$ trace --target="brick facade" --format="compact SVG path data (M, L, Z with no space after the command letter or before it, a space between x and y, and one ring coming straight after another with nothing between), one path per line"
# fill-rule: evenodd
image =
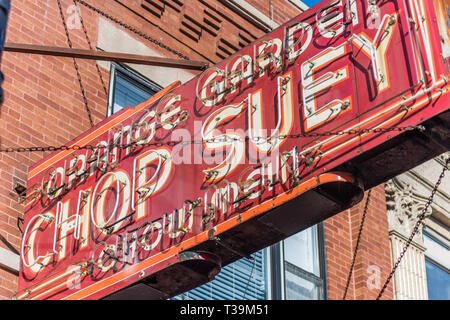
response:
M287 0L269 1L247 0L258 12L268 18L262 25L256 26L218 0L148 0L144 1L108 0L94 1L96 7L140 30L177 51L178 55L130 33L132 37L164 56L178 59L180 54L195 60L218 62L267 32L266 28L270 21L281 24L302 11ZM72 59L5 52L1 67L5 75L4 87L5 101L1 108L0 119L1 147L42 146L58 146L66 143L90 128L89 117L84 105ZM380 290L367 288L370 266L380 267L381 286L390 271L389 245L384 190L382 185L373 190L353 275L346 299L374 299ZM64 47L68 46L56 0L23 0L13 1L8 24L7 42L25 43ZM330 299L341 299L350 266L364 204L363 200L359 205L325 221L327 280L327 294ZM17 195L13 189L17 181L25 184L29 167L44 157L48 152L0 153L0 221L1 247L8 249L7 242L19 252L21 240L21 234L18 227L18 218L23 218L23 206L17 203ZM95 61L77 60L92 119L95 124L104 119L107 112L107 99L98 75ZM10 299L17 289L17 274L0 268L0 299ZM99 16L84 6L79 5L92 45L96 45ZM82 28L69 29L73 48L89 49ZM77 22L69 0L62 0L62 8L68 24ZM106 86L109 80L109 70L100 67ZM384 294L384 299L392 299L392 288Z
M384 186L380 185L372 189L367 210L352 276L345 299L375 300L391 270L390 255L390 247L386 214L386 204ZM342 299L344 294L356 244L361 221L367 197L367 191L364 199L357 205L324 221L327 274L327 294L329 299ZM392 284L391 282L381 298L386 299L393 299Z

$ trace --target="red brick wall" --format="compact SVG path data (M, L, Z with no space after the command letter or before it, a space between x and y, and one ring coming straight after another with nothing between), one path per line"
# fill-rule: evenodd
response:
M294 5L290 1L286 0L247 0L247 3L251 4L254 7L259 11L277 24L281 24L289 20L297 15L303 11L298 7Z
M387 220L384 185L372 188L357 254L351 279L346 297L347 300L375 300L391 270L390 255L390 249ZM328 219L324 222L327 271L327 293L329 299L342 299L344 294L348 276L352 261L365 204L367 197L367 192L364 199L357 205ZM383 294L382 299L393 299L392 282Z
M63 145L90 127L89 120L84 107L72 59L4 52L1 68L5 76L3 86L5 94L5 101L1 108L0 121L1 147ZM25 1L13 1L8 23L6 42L28 43L55 46L68 47L63 27L55 1L27 0ZM20 249L21 235L17 226L18 218L23 218L23 206L17 203L17 194L13 191L15 180L25 183L29 166L41 159L45 154L41 152L33 153L26 152L22 153L0 153L0 233L6 241L19 251ZM98 122L104 117L106 110L106 99L96 73L94 62L78 61L94 122ZM0 299L9 299L17 289L17 276L0 268ZM87 44L81 32L77 30L71 30L71 36L74 47L87 48ZM90 26L90 35L94 42L96 33L94 16L83 12L85 19ZM69 1L63 1L64 13ZM0 241L0 246L7 248L5 244ZM109 77L105 72L104 76L107 81Z

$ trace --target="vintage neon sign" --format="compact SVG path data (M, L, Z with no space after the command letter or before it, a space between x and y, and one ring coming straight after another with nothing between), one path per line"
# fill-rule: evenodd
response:
M29 187L25 200L25 229L21 251L20 299L92 299L104 297L135 283L147 281L152 288L169 296L201 283L186 279L185 286L166 285L158 276L170 272L179 262L197 259L225 264L285 237L333 214L357 201L363 189L385 179L383 173L372 170L373 177L355 167L341 171L357 160L363 166L385 150L388 141L406 136L389 128L413 126L431 119L446 121L449 111L448 85L449 61L442 58L432 3L422 0L386 1L381 3L334 0L315 6L182 86L172 86L139 106L127 108L107 119L72 142L70 149L54 153L30 169L28 179ZM442 140L435 145L431 143L428 152L442 152ZM305 213L301 206L288 207L295 201L309 208ZM345 190L337 185L352 186Z

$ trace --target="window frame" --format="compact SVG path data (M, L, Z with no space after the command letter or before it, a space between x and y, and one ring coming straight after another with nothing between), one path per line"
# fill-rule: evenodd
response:
M235 296L246 291L245 300L253 300L254 298L251 293L251 287L250 283L257 284L255 280L256 264L256 254L260 252L262 256L260 261L263 265L262 267L264 276L263 280L265 283L265 300L269 299L268 289L266 264L267 260L267 249L263 249L251 254L254 259L247 259L243 257L224 267L224 268L228 268L228 273L232 273L233 277L229 279L233 284L224 282L223 279L219 281L220 272L215 279L172 298L172 300L195 300L195 296L204 295L206 294L198 291L192 298L191 292L203 286L204 291L210 291L210 295L213 296L222 295L221 293L217 293L221 288L225 288L233 296L227 297L231 300L240 300L240 297ZM250 271L249 275L245 275L244 281L237 284L239 276L234 277L239 273L236 269L240 260L241 262L240 268L244 267L246 270L246 263L249 268L245 271ZM238 289L245 283L245 291ZM217 299L217 297L215 298L208 297L204 300ZM245 259L245 263L241 261ZM213 291L217 291L214 294Z
M110 64L110 68L109 89L108 95L107 118L120 110L114 111L114 99L116 86L116 82L117 76L121 76L123 78L140 87L141 89L154 91L156 93L164 88L153 82L149 79L135 70L125 65L113 62Z
M423 230L423 234L424 242L426 249L424 253L425 266L425 270L427 281L426 280L427 288L427 294L429 295L430 288L428 287L429 283L428 281L427 266L427 262L433 265L437 268L445 272L450 273L450 264L444 264L448 261L443 262L443 260L436 258L435 254L430 254L427 249L432 249L427 246L427 242L425 240L425 236L430 241L434 242L436 246L440 246L448 250L450 249L450 241L446 238L427 226L425 226Z
M450 241L442 236L441 236L436 232L428 227L425 227L423 231L423 237L427 237L438 245L448 250L450 250ZM425 255L426 259L427 259L440 268L447 271L447 273L450 269L450 265L445 265L440 261L431 255L426 253L427 252L429 248L426 248Z
M323 222L316 224L317 230L317 242L320 277L301 268L292 264L284 259L284 242L282 241L268 248L268 264L271 268L268 275L268 297L272 300L286 300L286 283L285 279L286 275L286 267L295 269L295 274L302 277L304 279L319 285L319 300L328 300L327 289L327 272L325 245L325 235Z

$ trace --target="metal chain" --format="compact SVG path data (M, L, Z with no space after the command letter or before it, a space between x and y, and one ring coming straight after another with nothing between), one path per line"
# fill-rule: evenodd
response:
M440 175L422 211L421 212L413 230L397 260L391 272L379 293L376 299L377 301L381 298L389 283L400 263L402 259L410 245L414 237L422 223L425 217L427 211L433 200L435 194L445 174L445 171L450 169L449 167L450 163L450 157L448 157Z
M366 201L364 209L357 238L357 241L355 247L352 261L344 293L342 300L345 300L349 286L352 275L357 254L360 241L365 219L367 213L368 205L370 199L371 193L371 188L368 192Z
M243 298L245 300L248 287L252 278L253 272L255 267L256 259L255 257L249 257L253 260L252 267L251 271L247 280L246 286L244 291Z
M92 128L94 125L94 121L93 123L91 112L89 108L88 102L84 88L82 83L81 76L79 70L78 63L77 63L75 58L73 58L74 67L76 71L79 84L86 110L88 114L89 120ZM57 0L57 2L61 18L65 31L68 44L71 49L73 48L68 29L64 16L60 0Z
M86 28L84 22L83 18L82 18L80 10L76 3L76 0L73 0L74 5L79 19L87 42L90 49L91 50L93 50L93 46L92 45ZM95 63L95 64L99 78L102 84L106 98L108 98L108 92L101 72L99 67L97 63Z
M88 3L83 0L73 0L95 12L112 21L126 29L141 37L162 48L176 55L185 60L190 60L188 57L157 40L145 33L135 28L108 14Z
M0 153L25 152L42 152L51 151L74 150L86 149L93 150L99 148L126 147L126 148L135 146L146 147L158 147L167 146L172 147L179 144L197 144L221 142L231 142L235 141L244 142L243 138L231 138L226 136L223 138L216 138L200 140L190 140L182 141L184 140L173 141L173 140L157 142L150 142L145 144L138 142L131 143L125 146L122 144L111 144L107 146L96 146L88 145L82 146L78 145L66 146L68 145L56 146L49 146L17 147L13 148L13 147L0 148ZM394 127L370 129L339 131L319 133L315 132L311 132L285 135L280 135L271 139L283 139L290 138L295 139L307 137L323 137L341 135L348 135L368 133L382 133L394 131L406 131L417 130L422 131L425 129L422 125L416 126ZM267 139L263 137L254 137L252 138L245 138L245 140L252 140L257 141Z

